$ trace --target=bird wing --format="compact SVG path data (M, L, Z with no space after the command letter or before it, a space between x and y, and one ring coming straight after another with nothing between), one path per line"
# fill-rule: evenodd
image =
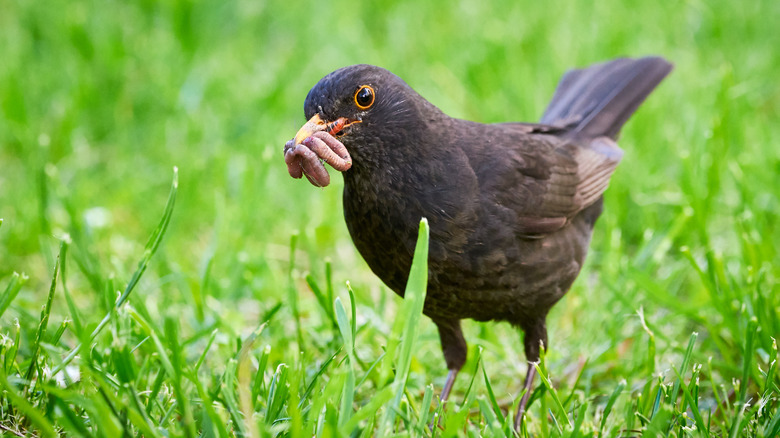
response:
M490 158L481 162L475 171L480 181L481 190L507 220L514 221L518 234L531 237L551 233L561 228L578 213L598 200L607 188L611 175L622 157L622 151L612 139L603 137L587 140L578 140L558 137L554 135L526 133L530 124L505 125L505 135L492 138L489 143L499 143L501 147L486 147L481 155ZM517 147L506 147L506 139L519 143Z

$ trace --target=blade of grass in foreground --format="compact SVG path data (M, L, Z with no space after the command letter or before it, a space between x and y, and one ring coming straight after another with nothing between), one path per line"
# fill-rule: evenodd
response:
M429 228L427 219L423 218L420 222L419 233L409 277L405 291L404 298L397 320L403 322L402 331L403 337L397 350L396 359L396 371L395 378L392 384L394 396L390 404L386 406L386 410L377 436L386 436L392 428L404 391L409 372L413 349L417 336L417 327L421 317L427 288L428 272L428 256ZM397 325L393 328L392 339L397 339ZM392 354L392 350L388 347L388 352Z
M250 437L260 437L257 423L252 421L253 405L251 390L250 361L250 351L254 348L256 343L266 324L262 323L243 343L241 348L235 357L237 364L237 386L239 401L239 406L246 424L245 426Z
M4 371L0 368L0 390L4 392L4 397L8 399L18 412L22 414L34 424L41 436L48 437L54 437L58 436L53 426L43 413L29 402L27 398L17 393L14 387L9 383L8 378Z
M685 355L684 355L682 364L680 368L682 374L674 384L673 387L670 399L669 399L672 406L676 405L677 396L682 382L682 377L685 373L689 366L690 362L693 353L693 349L696 340L698 336L698 332L693 332L690 338L687 349Z
M287 289L288 295L288 304L291 310L295 323L298 346L295 351L299 352L305 350L304 345L304 340L301 327L301 321L298 303L299 298L295 283L293 276L296 261L295 257L297 245L298 235L297 233L291 236L290 241L290 245L288 277L288 285Z
M615 389L610 396L602 414L602 418L599 429L599 436L603 436L603 431L605 427L610 413L617 399L621 394L627 383L624 378L618 385Z
M0 317L6 311L12 302L28 279L27 275L14 272L10 282L6 288L0 300Z
M687 385L683 382L684 376L674 368L672 368L676 374L682 390L684 399L686 400L694 417L694 421L700 434L709 437L709 430L707 427L699 410L698 400L694 399L689 390Z
M488 400L490 401L490 405L498 422L504 425L505 421L505 418L502 412L499 404L495 396L492 386L488 377L487 372L484 366L481 367L486 390L487 390Z
M739 410L736 417L733 421L730 433L731 438L738 436L740 429L740 425L747 406L747 391L749 384L750 371L752 362L754 338L758 327L758 322L756 317L752 317L748 322L748 328L747 326L745 345L743 353L743 368L742 379L739 386L739 396L738 400L739 406Z
M560 414L566 421L567 427L572 428L573 426L561 401L556 390L554 388L547 375L547 370L545 362L545 354L540 354L540 361L533 364L537 371L543 386L552 397L553 400L558 409ZM555 416L550 414L555 422Z
M355 378L354 367L355 363L354 348L354 334L350 324L347 318L346 312L338 296L334 303L335 312L341 334L347 354L348 359L347 378L346 383L343 388L343 392L339 414L339 425L342 426L350 419L352 412L352 407L354 398ZM352 302L355 302L353 297Z
M30 383L37 366L38 356L40 349L40 345L47 330L57 283L61 260L64 264L64 255L68 244L64 240L60 242L60 250L55 262L54 271L46 303L41 314L41 319L35 336L35 340L32 345L31 361L26 376L26 380Z
M145 246L144 254L136 270L119 299L115 302L114 307L117 308L124 304L145 271L151 258L158 248L166 231L172 215L178 187L178 168L174 166L174 172L172 185L163 215L158 225ZM84 344L80 343L53 369L51 375L54 376L58 373L78 355ZM102 330L109 321L112 313L110 311L101 321L90 335L89 339L93 340Z

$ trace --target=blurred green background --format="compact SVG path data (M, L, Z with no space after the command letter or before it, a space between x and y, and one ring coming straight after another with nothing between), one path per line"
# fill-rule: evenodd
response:
M318 332L324 320L302 276L324 279L324 260L331 260L337 293L344 296L346 279L356 291L361 322L384 334L399 301L373 276L352 246L341 214L341 178L323 190L287 176L281 148L304 121L302 106L307 92L322 76L341 66L366 62L390 69L449 115L484 122L537 121L565 70L620 56L661 55L675 64L675 70L626 126L620 142L626 153L606 195L606 210L597 226L589 263L571 292L550 314L552 367L564 379L587 357L592 385L611 385L645 366L634 358L648 355L637 310L643 308L658 337L658 372L679 356L692 330L700 333L700 362L714 355L724 383L741 367L739 348L750 316L760 318L760 345L767 351L780 330L776 313L778 258L776 230L780 211L780 117L780 34L777 30L780 1L571 2L567 1L403 2L161 1L0 1L0 219L0 287L17 271L31 278L0 321L7 328L15 317L31 337L48 289L59 239L68 234L74 240L67 281L83 315L96 324L113 298L102 295L108 281L124 288L163 209L174 165L180 172L179 196L169 230L131 302L143 303L154 317L176 316L184 336L217 327L228 336L220 339L225 356L214 355L214 368L228 355L230 340L254 329L265 311L283 303L263 341L274 346L275 361L287 361L286 346L303 349L292 335L288 277L291 236L298 235L292 279L309 342L324 352L329 334ZM525 366L519 337L508 325L466 323L467 341L485 347L484 360L501 395L515 395ZM425 321L416 377L419 388L433 380L440 388L445 369L433 325ZM357 340L368 358L383 344L367 335ZM51 317L58 324L69 315L59 295Z

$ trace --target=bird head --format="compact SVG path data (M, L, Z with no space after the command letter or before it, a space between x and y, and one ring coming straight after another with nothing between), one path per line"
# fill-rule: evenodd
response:
M305 116L308 120L295 136L296 145L319 130L326 130L341 141L357 161L361 155L371 154L382 148L404 146L410 135L421 134L425 127L425 121L438 116L442 113L418 94L401 79L389 71L379 67L364 64L344 67L325 76L309 91L304 104Z

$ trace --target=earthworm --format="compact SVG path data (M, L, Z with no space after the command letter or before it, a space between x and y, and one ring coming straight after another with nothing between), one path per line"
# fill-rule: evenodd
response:
M348 170L352 164L350 155L343 144L326 131L319 131L304 139L301 144L295 145L293 140L288 141L284 146L285 161L287 165L289 174L294 178L301 178L304 174L312 184L318 187L324 187L330 184L330 177L321 160L329 164L335 169L342 172Z
M318 187L326 187L330 182L330 177L326 169L318 157L312 150L305 146L301 145L293 145L291 140L285 146L285 161L287 165L289 174L294 178L301 178L304 174L310 183Z
M308 147L327 163L331 165L335 170L343 172L349 169L352 164L350 155L342 143L326 131L318 131L311 136L303 140L302 144Z
M288 172L290 176L297 179L302 177L302 170L299 161L299 157L294 154L293 151L295 149L294 138L285 143L284 154L285 162L288 168Z

